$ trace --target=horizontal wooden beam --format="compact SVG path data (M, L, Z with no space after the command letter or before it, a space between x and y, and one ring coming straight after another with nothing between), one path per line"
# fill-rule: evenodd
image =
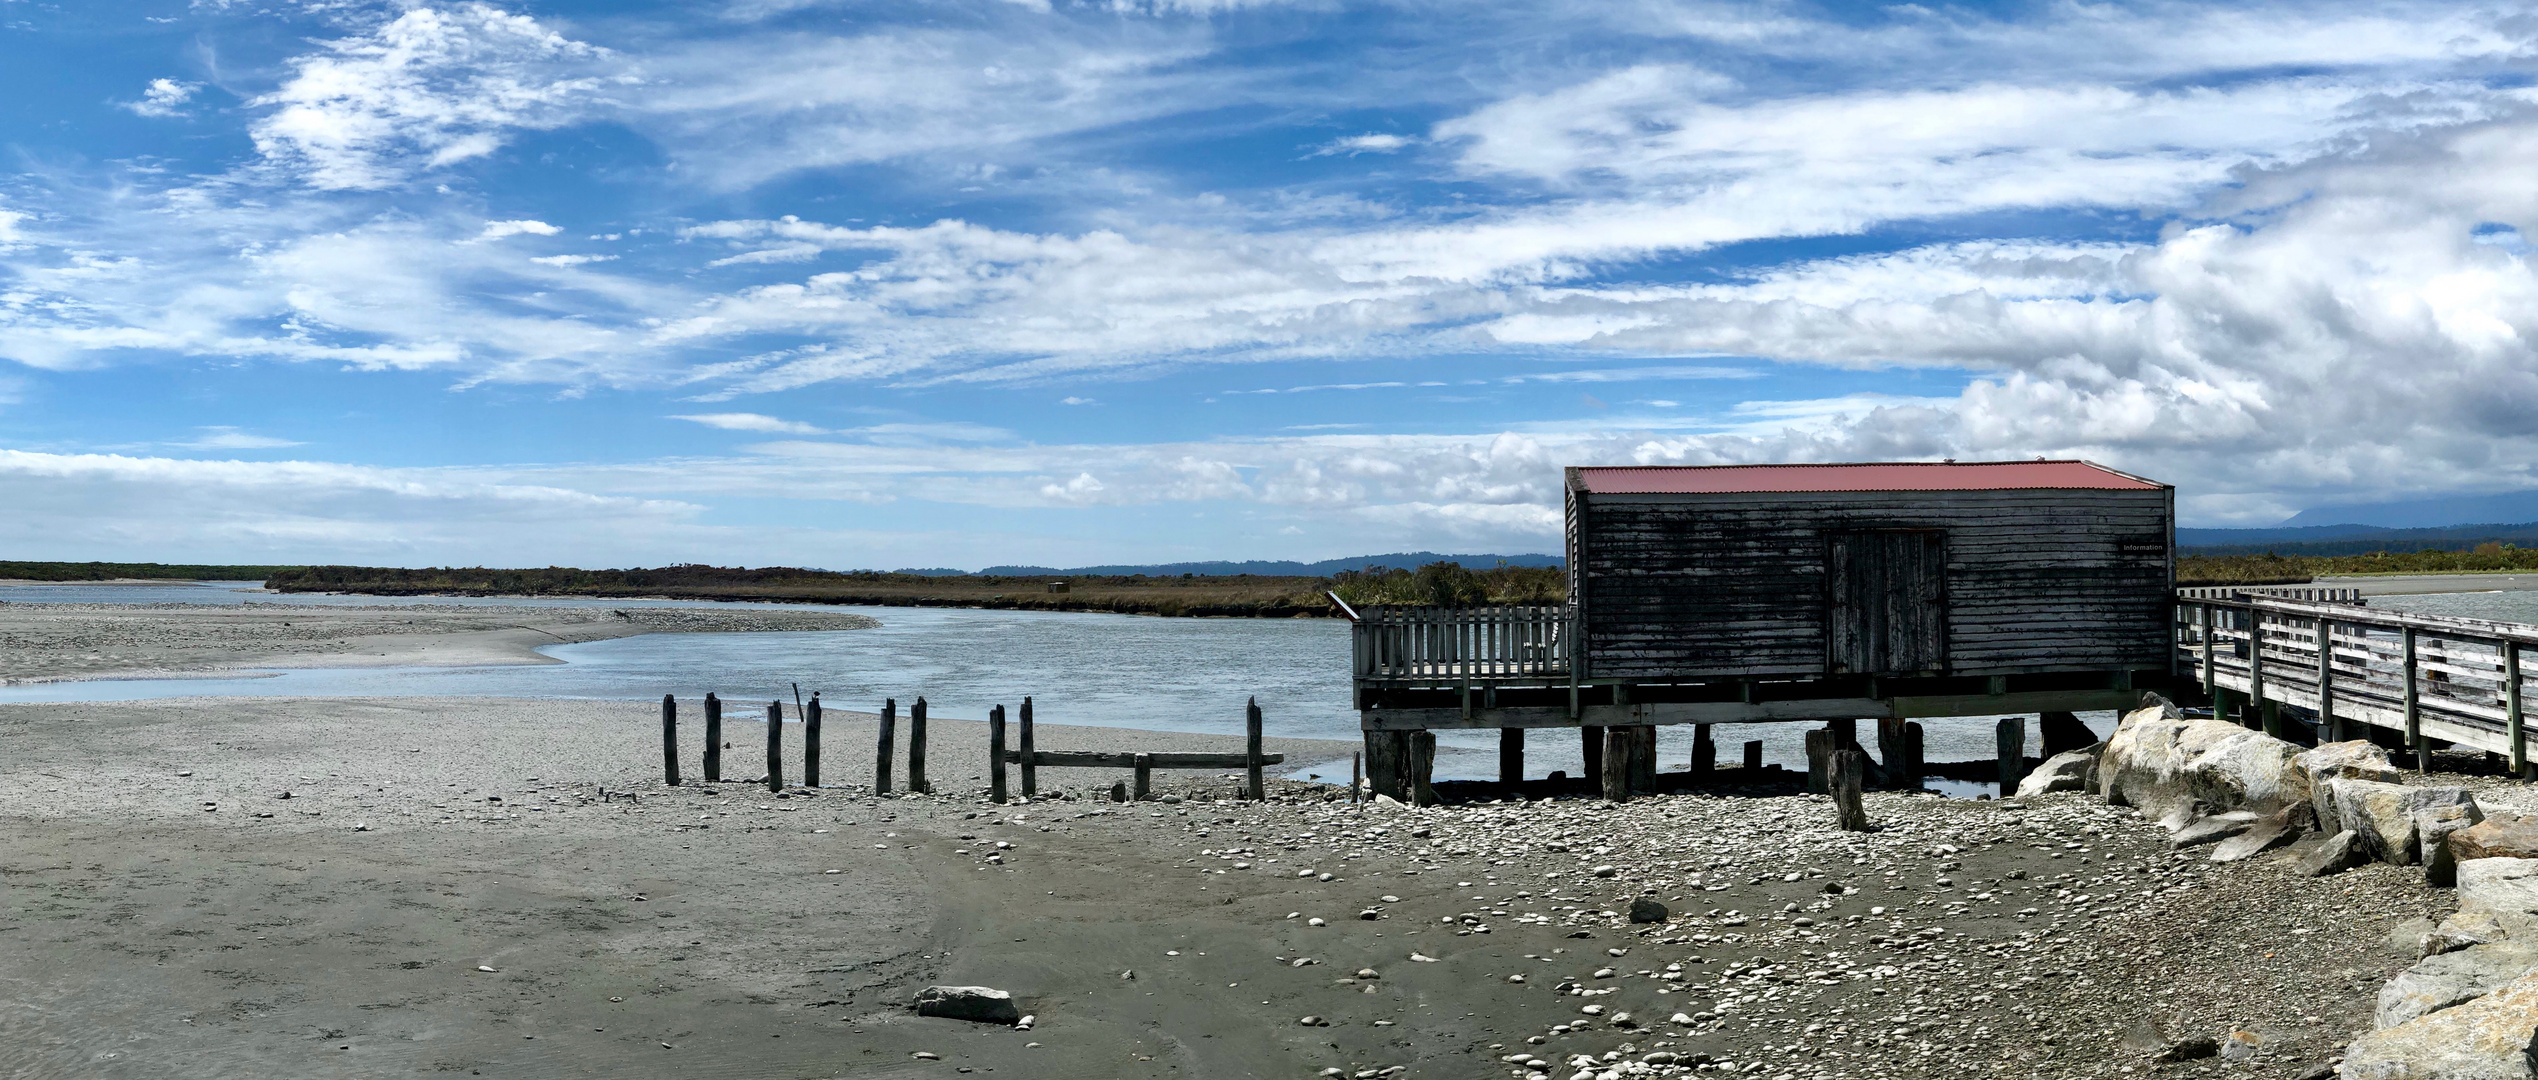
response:
M1731 702L1661 702L1627 705L1589 705L1575 719L1561 706L1475 708L1468 717L1457 708L1361 710L1361 727L1369 731L1742 723L1991 715L2056 711L2123 710L2135 707L2141 698L2137 691L2095 690L2061 690L1982 695L1907 697L1889 699L1836 698Z
M1029 764L1039 767L1079 767L1134 768L1140 755L1132 753L1098 752L1034 751ZM1238 753L1176 753L1147 753L1149 767L1159 769L1240 769L1252 764L1246 755ZM1263 754L1259 763L1266 765L1281 764L1285 760L1283 754ZM1005 756L1007 763L1024 763L1020 750L1007 750Z

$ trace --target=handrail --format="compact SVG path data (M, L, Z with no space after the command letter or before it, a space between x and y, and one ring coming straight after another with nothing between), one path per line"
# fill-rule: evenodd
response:
M2179 600L2229 600L2242 596L2361 605L2365 602L2359 587L2253 586L2191 586L2177 588Z
M1438 679L1564 677L1569 670L1573 617L1565 606L1527 605L1461 609L1430 607L1371 606L1358 612L1352 627L1353 672L1360 679Z

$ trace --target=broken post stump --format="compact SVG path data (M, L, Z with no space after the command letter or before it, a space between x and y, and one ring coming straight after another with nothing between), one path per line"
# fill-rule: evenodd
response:
M1833 755L1829 776L1839 829L1846 831L1866 832L1871 828L1861 802L1868 762L1866 753L1855 747L1845 747Z
M1632 790L1639 793L1652 793L1656 790L1658 730L1655 725L1640 725L1632 728L1632 747L1630 777Z
M1690 762L1690 768L1697 778L1703 777L1716 769L1717 747L1710 724L1695 724L1694 742Z
M1500 728L1499 753L1499 783L1512 788L1523 782L1525 729L1518 727Z
M1005 753L1006 739L1006 719L1004 706L998 705L991 708L988 719L989 732L990 768L990 798L993 803L1002 804L1008 801Z
M1807 763L1806 790L1809 794L1823 794L1829 791L1828 769L1835 744L1835 733L1826 727L1806 731L1804 738L1804 750Z
M1263 714L1254 697L1248 700L1246 710L1246 725L1247 797L1256 802L1265 801L1265 781L1263 765Z
M1151 754L1136 754L1133 760L1133 801L1146 801L1150 798L1152 769Z
M1026 696L1021 704L1018 717L1019 725L1018 737L1021 760L1020 765L1021 794L1027 798L1037 795L1036 774L1036 762L1034 756L1033 703L1031 696Z
M1362 768L1363 762L1363 752L1352 753L1352 765L1350 789L1350 802L1354 804L1359 802L1363 776Z
M809 702L803 706L804 742L804 786L814 788L820 787L819 767L821 750L822 705L816 690Z
M1436 739L1434 731L1422 730L1411 733L1409 759L1409 799L1415 806L1435 806L1439 801L1432 784Z
M1759 740L1749 740L1743 744L1743 753L1742 757L1743 767L1748 770L1760 770L1763 766L1763 742Z
M879 719L876 755L875 794L886 795L890 793L894 731L896 720L896 704L894 699L887 699Z
M1894 768L1889 770L1890 782L1907 789L1918 789L1927 773L1924 751L1924 728L1918 722L1906 722L1901 729L1898 752L1901 761L1899 774Z
M912 793L930 793L930 786L925 773L927 742L927 701L921 695L912 705L909 716L908 759L908 791Z
M665 781L668 786L680 786L677 750L677 709L674 696L665 694L662 703L662 730L664 759Z
M1402 787L1401 779L1407 753L1407 733L1396 731L1369 731L1364 734L1365 749L1364 754L1367 786L1371 794L1401 800L1407 796Z
M709 692L705 699L705 717L703 769L704 780L709 783L721 782L722 721L721 703L714 693Z
M1604 729L1597 727L1581 727L1583 763L1582 776L1592 782L1599 783L1603 772L1603 759L1607 736Z
M772 700L768 706L766 743L767 763L766 783L770 792L781 792L783 785L781 759L781 732L782 716L780 700Z
M1996 724L1999 762L1999 784L2002 797L2013 795L2024 774L2024 756L2023 751L2025 723L2021 717L2001 718Z
M1615 802L1628 801L1631 788L1631 752L1636 739L1635 733L1626 727L1612 726L1599 729L1603 734L1604 739L1600 761L1600 785L1603 798Z

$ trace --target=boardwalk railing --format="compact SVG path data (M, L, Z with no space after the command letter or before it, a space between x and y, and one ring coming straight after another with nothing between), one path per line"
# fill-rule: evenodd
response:
M1570 670L1572 615L1564 606L1513 606L1466 609L1378 606L1363 608L1352 626L1353 670L1358 679L1566 678Z
M2177 594L2181 600L2228 600L2248 597L2330 603L2360 604L2364 602L2359 588L2349 587L2276 586L2198 586L2179 588Z
M2314 711L2333 740L2361 737L2360 723L2401 731L2422 765L2431 738L2507 756L2516 774L2528 766L2523 719L2527 669L2522 654L2538 649L2538 625L2372 610L2336 603L2244 597L2240 599L2179 599L2176 629L2181 667L2222 698L2233 694L2262 710L2287 705Z

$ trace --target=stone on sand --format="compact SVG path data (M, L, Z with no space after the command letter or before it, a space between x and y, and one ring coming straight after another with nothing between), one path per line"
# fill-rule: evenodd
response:
M2236 862L2299 840L2314 828L2314 812L2309 805L2295 803L2258 820L2251 828L2216 845L2208 858L2215 862Z
M2161 701L2125 715L2106 745L2098 765L2106 803L2136 807L2153 820L2191 812L2197 803L2214 810L2249 809L2261 814L2311 799L2311 782L2291 761L2302 751L2294 744L2215 719L2187 719L2170 704Z
M1003 990L981 986L956 986L936 985L920 990L917 999L917 1012L921 1016L1010 1025L1018 1022L1022 1016L1011 994Z
M2474 808L2474 798L2461 788L2414 787L2368 780L2338 778L2327 780L2319 798L2321 828L2355 832L2359 849L2369 859L2402 865L2418 862L2419 850L2415 813L2420 810L2456 804ZM2470 810L2471 820L2481 820L2481 813Z
M2319 877L2341 872L2368 861L2357 845L2355 834L2345 830L2329 836L2296 862L2292 872L2298 876Z
M2100 741L2083 748L2060 753L2046 759L2020 782L2015 792L2017 797L2030 797L2053 793L2082 791L2087 790L2089 775L2097 769L2098 756L2106 744Z

